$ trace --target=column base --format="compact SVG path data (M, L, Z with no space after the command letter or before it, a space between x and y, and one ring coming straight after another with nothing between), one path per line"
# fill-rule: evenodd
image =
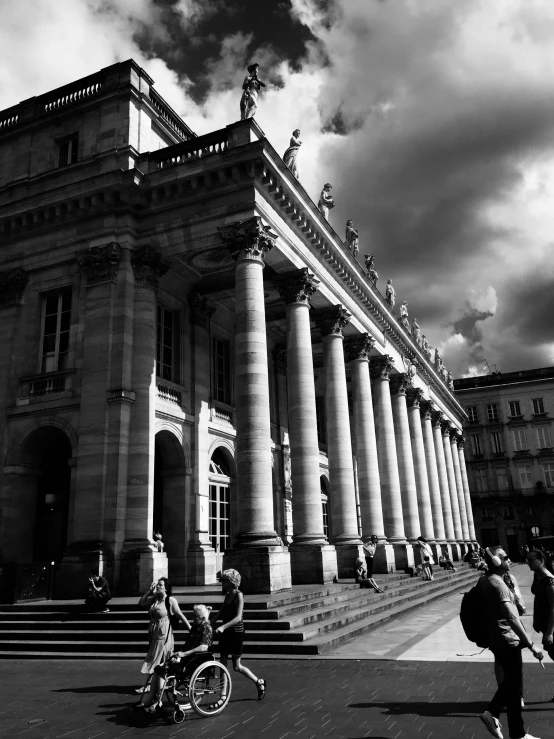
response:
M383 574L394 573L396 570L396 566L393 545L385 542L380 542L377 547L375 552L373 564L373 574Z
M53 594L53 599L67 599L82 598L83 602L87 595L89 585L88 580L91 570L97 570L100 575L106 578L113 593L114 581L113 562L112 557L101 549L64 555L55 575Z
M334 545L293 545L289 546L291 569L291 580L293 585L302 584L316 584L333 582L334 578L338 576L337 555Z
M168 577L168 560L166 552L126 552L121 554L120 569L120 581L117 595L141 595L149 589L152 583L163 577Z
M415 567L414 554L413 546L408 543L403 544L393 544L395 563L396 570L406 570L411 567Z
M451 558L453 562L458 562L462 559L460 547L459 543L455 541L449 541L448 543L451 549L451 554L452 554Z
M186 585L200 585L213 584L217 582L216 575L217 570L216 561L216 552L210 545L196 544L188 548L186 559L185 582Z
M365 555L361 544L346 544L335 543L334 545L336 552L337 567L338 573L338 578L345 578L350 579L354 578L356 566L356 559L360 558L365 561Z
M439 559L443 554L443 546L445 550L448 547L445 541L441 542L436 542L430 545L433 553L433 558L438 566Z
M275 546L265 547L257 547L229 549L225 551L223 559L223 569L235 569L241 574L241 590L245 593L273 593L291 589L292 585L291 578L291 560L288 548L283 546Z

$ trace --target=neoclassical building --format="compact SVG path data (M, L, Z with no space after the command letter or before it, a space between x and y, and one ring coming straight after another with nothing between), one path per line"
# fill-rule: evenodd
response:
M198 138L157 93L147 73L130 60L0 112L0 563L56 562L56 596L80 595L89 569L99 567L119 594L137 593L164 573L180 584L213 583L221 566L239 568L246 592L271 592L350 575L363 540L378 535L376 569L382 572L410 566L418 555L414 544L420 535L458 559L475 537L461 432L465 415L441 366L432 362L270 144L253 118ZM153 532L161 532L166 550L154 551Z

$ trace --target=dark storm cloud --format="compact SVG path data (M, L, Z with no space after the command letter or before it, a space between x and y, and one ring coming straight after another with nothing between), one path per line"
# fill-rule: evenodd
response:
M554 339L554 286L551 274L537 273L525 284L513 287L504 319L505 324L516 328L518 334L527 347L534 344L552 343Z
M468 341L469 345L475 344L481 341L482 337L482 328L477 324L494 315L494 313L487 311L479 311L471 307L469 303L466 303L466 313L459 319L453 323L453 330L465 337Z

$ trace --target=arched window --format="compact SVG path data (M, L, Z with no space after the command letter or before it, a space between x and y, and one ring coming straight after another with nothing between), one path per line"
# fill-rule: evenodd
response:
M221 570L223 554L230 545L231 534L230 529L230 489L231 477L228 463L222 451L218 449L214 453L209 464L209 532L210 542L216 553L216 568Z

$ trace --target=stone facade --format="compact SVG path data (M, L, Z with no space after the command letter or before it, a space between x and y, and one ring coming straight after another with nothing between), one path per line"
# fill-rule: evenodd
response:
M516 558L522 545L530 544L536 536L554 536L554 429L551 422L554 412L554 367L504 373L496 372L484 376L454 381L455 391L466 412L464 456L467 461L467 475L474 511L477 540L485 546L499 543Z
M449 386L286 167L252 118L198 138L154 90L151 78L132 61L111 66L94 75L0 113L0 313L0 417L0 563L55 562L57 596L80 596L91 567L108 576L116 594L137 594L164 573L180 584L214 583L218 568L233 566L241 571L246 592L271 592L288 589L293 583L329 582L337 575L351 577L354 559L372 532L380 538L375 569L385 572L415 562L419 534L459 555L474 538L461 458L454 456L464 413ZM162 532L164 551L154 547L153 532Z

